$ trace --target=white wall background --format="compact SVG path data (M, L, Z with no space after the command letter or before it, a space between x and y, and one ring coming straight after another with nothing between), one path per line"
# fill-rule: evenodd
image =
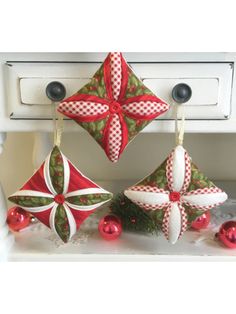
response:
M103 151L95 141L85 132L81 133L77 133L66 133L63 135L61 148L66 156L87 176L96 181L113 180L124 180L128 179L134 181L138 180L145 176L156 168L166 157L174 145L174 134L141 134L129 145L118 163L114 164L107 159ZM203 171L212 179L216 180L236 180L236 134L185 134L185 147L189 152L193 160L199 167ZM0 157L0 177L7 196L19 188L33 174L32 154L34 135L33 133L9 133L7 139L3 153Z

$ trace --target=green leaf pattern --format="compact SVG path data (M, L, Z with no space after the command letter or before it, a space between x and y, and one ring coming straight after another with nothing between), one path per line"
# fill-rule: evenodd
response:
M55 190L58 194L62 194L63 193L64 181L64 168L62 156L60 151L58 147L56 145L52 150L49 163L49 171L52 184Z
M169 190L166 175L166 168L167 158L153 173L137 184L138 185L147 185L159 188L166 190ZM187 190L187 192L199 189L214 187L216 187L203 173L199 171L195 164L191 163L191 181ZM187 214L189 226L197 217L201 216L205 212L202 210L197 210L185 205L183 205ZM164 209L153 211L148 212L152 217L152 219L158 219L156 221L163 220L165 208Z
M31 208L43 206L51 204L54 200L53 198L44 197L24 196L19 196L15 195L17 196L10 196L8 199L12 202L20 206L21 207Z
M83 206L87 206L97 204L111 199L112 198L112 194L108 193L102 193L98 194L87 194L78 196L68 197L66 200L70 203L76 205Z
M150 121L146 120L141 120L143 119L137 120L133 119L124 115L125 116L123 116L126 123L128 129L128 133L129 141L133 139L140 131L150 123Z
M58 207L57 207L54 220L55 224L55 228L57 232L60 237L64 242L68 242L70 234L70 228L68 218L65 210L63 206L64 205L58 205Z
M88 122L83 122L79 123L83 128L87 130L92 137L103 147L103 142L102 142L104 134L105 127L108 119L108 116L107 118L99 120L92 122L86 123Z
M83 94L96 96L102 98L107 98L106 88L105 85L104 76L103 71L104 67L103 64L95 74L88 84L87 84L78 91L77 94Z
M135 96L146 95L150 95L154 96L154 95L150 90L150 89L146 87L143 83L133 72L129 67L128 72L128 78L127 89L125 97L125 99L130 98Z

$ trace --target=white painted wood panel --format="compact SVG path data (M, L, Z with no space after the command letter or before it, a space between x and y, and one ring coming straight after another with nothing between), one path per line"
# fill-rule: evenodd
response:
M171 104L172 102L171 92L174 86L179 83L187 83L192 89L193 95L189 102L185 104L186 108L186 119L229 119L231 108L232 76L233 70L232 63L157 63L132 63L130 64L137 74L137 76L142 78L145 84L152 89L155 94ZM67 92L67 96L71 95L88 82L100 65L99 63L34 63L30 62L22 63L11 62L6 65L8 93L8 114L13 119L47 119L51 117L51 112L50 103L45 94L46 85L52 81L60 81L65 85ZM174 117L171 109L169 112L159 119L170 119Z

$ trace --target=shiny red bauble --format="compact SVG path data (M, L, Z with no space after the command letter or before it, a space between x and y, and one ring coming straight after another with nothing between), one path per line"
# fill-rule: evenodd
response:
M121 234L122 233L122 229L121 220L117 217L113 215L106 215L106 216L100 219L98 227L100 234L105 240L114 240L118 238Z
M220 228L219 233L217 233L217 236L220 241L227 247L230 248L236 248L236 221L228 221L224 223L223 223L221 227Z
M23 209L19 207L13 207L9 209L7 215L7 223L9 227L12 231L19 231L25 228L30 224L31 220L31 215Z
M210 211L207 211L204 213L194 221L191 223L191 227L196 230L199 230L207 228L210 222L211 216Z

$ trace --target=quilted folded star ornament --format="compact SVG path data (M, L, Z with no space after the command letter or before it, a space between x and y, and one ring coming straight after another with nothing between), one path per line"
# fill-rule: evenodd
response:
M116 162L127 145L138 133L154 119L168 110L169 105L154 95L133 72L124 59L121 53L109 53L104 62L88 84L81 88L77 93L61 102L58 107L58 111L70 118L74 120L90 133L101 146L110 160Z
M56 145L47 158L35 173L24 185L21 189L9 197L9 200L32 214L47 226L51 228L64 242L68 242L75 233L85 219L98 207L106 203L112 198L112 194L101 188L82 174L61 152Z
M159 211L157 216L162 218L162 229L166 237L170 243L174 244L187 228L189 223L199 216L205 211L223 203L227 198L227 194L217 187L202 173L198 169L192 162L186 150L181 146L177 146L163 163L151 174L135 185L125 190L124 194L133 202L144 209L150 211Z

